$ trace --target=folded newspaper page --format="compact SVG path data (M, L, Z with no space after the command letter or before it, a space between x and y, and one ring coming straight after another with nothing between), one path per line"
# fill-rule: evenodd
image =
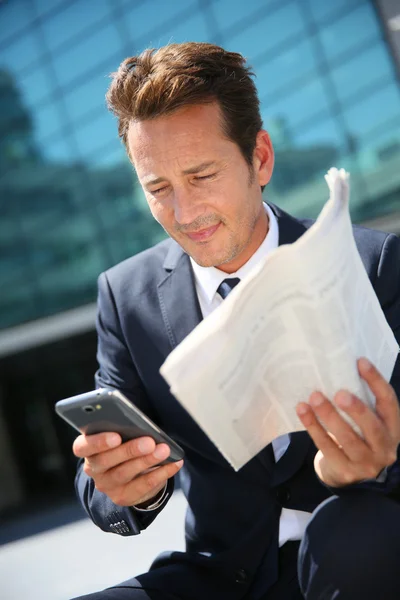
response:
M332 168L325 177L330 191L330 196L316 222L295 243L278 247L235 288L217 310L201 322L168 357L159 371L170 385L173 394L204 431L235 470L239 469L275 438L283 434L304 429L294 409L299 401L307 401L312 391L319 390L331 400L339 389L347 389L373 408L375 400L368 387L359 377L356 362L358 357L365 356L374 363L386 379L390 379L399 350L396 340L387 322L363 265L354 240L348 206L349 189L348 173ZM355 423L342 413L355 429Z

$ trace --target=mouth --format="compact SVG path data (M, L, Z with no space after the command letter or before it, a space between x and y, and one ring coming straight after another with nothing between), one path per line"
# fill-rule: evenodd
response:
M194 232L190 232L186 234L192 241L199 242L208 241L215 233L219 227L221 223L218 223L218 224L208 228L203 229L199 231Z

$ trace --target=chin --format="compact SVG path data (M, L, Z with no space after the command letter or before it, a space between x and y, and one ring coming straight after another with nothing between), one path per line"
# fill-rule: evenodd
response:
M214 267L218 268L219 266L229 262L235 258L237 254L236 248L226 248L226 244L221 243L221 241L214 240L209 243L202 246L197 244L187 244L181 248L201 267Z
M215 256L215 254L212 256L203 255L199 255L195 253L192 254L188 252L191 257L199 266L204 267L214 267L218 268L219 266L223 265L233 259L231 256Z
M187 254L200 266L203 267L207 267L216 266L219 262L220 261L216 260L215 256L211 256L206 254L201 254L197 252L191 252L187 250L186 249Z
M199 266L204 267L210 267L217 266L216 261L211 259L212 258L208 259L205 257L201 257L188 253L191 257Z

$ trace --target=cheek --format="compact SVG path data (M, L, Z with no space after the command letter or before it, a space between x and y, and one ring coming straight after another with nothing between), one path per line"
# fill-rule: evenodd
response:
M168 227L171 221L171 216L169 216L169 212L166 206L165 206L160 202L152 198L147 198L148 205L151 213L153 217L160 225Z
M233 185L231 186L226 186L220 190L220 193L216 195L214 205L218 212L228 220L237 219L238 215L242 212L246 204L245 200L246 196L243 189L238 186Z

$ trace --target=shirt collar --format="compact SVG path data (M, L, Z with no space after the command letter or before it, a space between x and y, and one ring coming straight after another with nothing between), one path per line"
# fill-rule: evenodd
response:
M277 219L270 207L266 203L262 203L269 218L269 228L267 234L262 243L256 251L246 263L234 273L228 274L215 267L200 267L190 256L190 259L196 282L196 286L200 287L206 300L211 304L218 288L224 279L237 277L242 279L263 259L273 250L278 247L279 241L279 231Z

